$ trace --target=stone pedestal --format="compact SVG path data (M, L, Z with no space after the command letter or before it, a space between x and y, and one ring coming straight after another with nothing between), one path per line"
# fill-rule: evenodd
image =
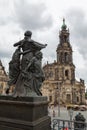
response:
M50 122L51 124L50 117L48 115L47 104L48 106L47 98L45 97L21 97L15 98L8 96L10 97L6 96L0 96L0 130L51 130Z

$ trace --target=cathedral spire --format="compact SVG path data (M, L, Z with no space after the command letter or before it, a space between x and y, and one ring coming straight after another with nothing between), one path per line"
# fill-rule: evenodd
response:
M65 19L63 19L63 24L61 28L61 31L59 33L59 44L57 48L57 62L63 64L73 64L72 55L72 49L69 39L69 29L68 31L67 27L65 23Z
M59 37L60 43L62 46L65 42L66 43L69 45L69 29L67 29L67 25L65 23L65 19L63 17L63 23L61 27L61 31L59 33Z
M62 30L66 30L67 26L65 23L65 19L63 17L63 24L61 28Z

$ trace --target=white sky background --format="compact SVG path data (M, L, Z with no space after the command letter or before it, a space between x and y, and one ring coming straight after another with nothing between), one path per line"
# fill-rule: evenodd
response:
M73 61L76 67L76 77L77 79L81 78L84 79L86 84L87 84L87 56L87 5L87 1L85 0L30 0L0 0L0 58L7 71L8 71L8 64L15 49L13 46L14 43L20 40L24 37L23 35L26 30L31 30L33 34L32 39L45 44L48 44L47 48L43 50L43 64L47 63L46 62L46 61L53 62L56 58L56 49L59 42L59 36L58 38L59 31L61 28L63 18L65 18L68 29L69 27L70 33L70 42L72 46L73 50Z

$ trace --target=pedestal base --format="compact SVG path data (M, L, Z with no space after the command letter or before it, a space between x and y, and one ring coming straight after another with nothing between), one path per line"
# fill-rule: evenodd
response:
M0 99L0 130L51 130L50 122L51 123L50 117L48 117L48 113L47 108L48 104L47 99L46 97L26 97L16 98L5 96L1 96Z

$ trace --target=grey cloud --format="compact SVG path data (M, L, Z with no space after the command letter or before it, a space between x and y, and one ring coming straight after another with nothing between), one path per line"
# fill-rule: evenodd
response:
M87 69L85 68L81 68L77 70L76 71L76 75L79 79L82 78L85 82L86 86L87 84L87 75L86 77L87 73Z
M0 26L2 26L6 25L8 20L7 21L8 18L1 16L0 17Z
M20 27L24 30L28 29L35 30L43 29L51 27L53 22L52 17L47 11L47 9L44 3L29 3L29 1L25 0L27 1L22 1L21 3L21 0L17 1L14 3L15 14L15 18L18 23L19 23Z
M0 59L5 58L9 58L11 56L11 52L10 51L0 50Z
M5 16L7 15L3 16L1 14L0 19L0 26L5 26L5 25L9 26L9 24L14 23L13 18L13 17L9 15L10 16Z
M67 17L72 28L75 34L74 33L75 37L79 38L80 37L84 37L85 38L86 37L87 23L86 18L85 20L85 15L83 11L84 10L78 9L73 9L68 12L70 13L67 13Z
M86 15L83 10L75 8L68 10L68 13L66 13L67 19L69 23L72 36L71 36L73 40L75 43L71 43L74 44L77 46L78 46L79 51L81 55L85 58L87 58L87 48L86 50L87 46L87 22Z
M12 3L11 5L12 1L7 0L9 1L4 0L0 0L0 26L3 26L9 24L11 21L12 23L12 15L11 17L12 13L12 9L11 7Z
M80 57L75 57L76 61L77 61L76 70L76 77L84 79L86 84L87 84L87 75L86 77L87 73L87 69L86 68L87 64L86 60L87 56L87 21L85 12L80 8L73 8L68 10L67 9L66 17L68 22L67 26L69 23L70 28L69 26L70 30L70 37L71 45L73 45L77 47L79 52L81 55L83 60L80 59ZM73 50L74 52L74 49Z

